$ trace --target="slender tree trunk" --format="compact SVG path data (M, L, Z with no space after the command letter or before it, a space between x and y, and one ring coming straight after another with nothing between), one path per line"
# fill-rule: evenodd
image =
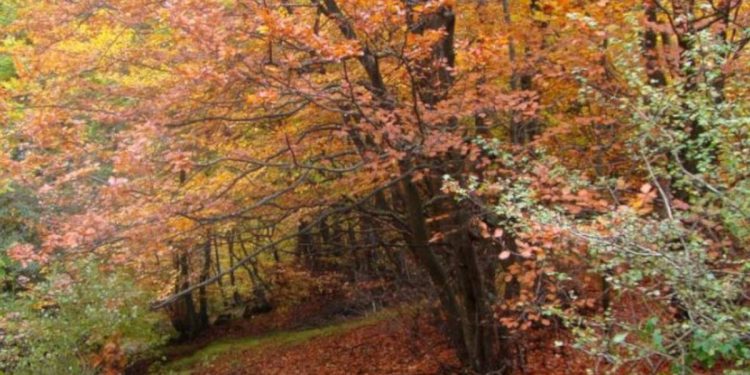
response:
M322 266L327 269L329 265L328 264L328 259L330 259L332 244L330 228L328 224L328 219L327 217L320 221L318 226L318 230L317 245L315 249L316 255Z
M515 40L511 37L508 42L508 46L509 58L512 68L510 83L511 90L529 91L533 89L533 81L534 73L531 68L522 64L517 55ZM540 124L534 119L527 119L519 118L516 113L511 113L510 126L510 139L513 144L522 145L528 142L538 133ZM511 27L512 23L511 18L510 0L501 0L503 11L503 19L506 26ZM537 0L532 0L529 6L529 10L532 15L540 9ZM531 55L531 48L527 45L523 46L524 54L527 58ZM543 29L546 27L546 23L540 23L538 28Z
M237 306L241 304L241 297L236 283L236 279L235 272L231 271L229 274L231 290L232 290L232 300L233 306ZM227 237L227 250L229 254L230 269L234 269L235 261L236 256L234 252L234 233L230 232Z
M299 230L300 232L297 239L298 253L300 253L302 258L302 264L313 272L316 272L318 268L318 261L315 247L316 247L313 234L301 231L308 226L308 222L302 221L299 225Z
M361 266L359 252L359 245L356 237L355 230L356 225L354 220L349 220L347 231L347 246L349 249L352 258L354 262L354 267L351 267L350 280L356 281Z
M208 327L209 322L208 309L208 298L206 285L199 287L199 320L201 329ZM209 234L203 249L203 266L200 278L201 283L209 278L211 265L211 235Z
M224 287L223 276L220 258L220 247L219 236L213 236L214 260L215 271L217 275L219 275L217 282L223 305L226 307L230 301L227 300Z

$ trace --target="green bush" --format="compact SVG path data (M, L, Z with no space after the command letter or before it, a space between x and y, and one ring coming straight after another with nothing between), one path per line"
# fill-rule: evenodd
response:
M127 274L100 270L104 266L93 257L83 262L79 262L73 267L56 267L48 279L29 292L16 296L7 295L0 303L0 364L0 370L21 374L77 374L98 373L93 358L107 342L116 339L123 352L131 358L143 354L164 341L166 334L158 330L160 316L148 310L149 295L141 290Z
M577 348L603 359L615 368L630 363L655 359L669 363L674 373L690 373L695 365L710 369L722 361L724 368L745 371L750 370L750 309L746 292L750 274L750 259L746 251L750 230L750 194L746 177L750 171L750 108L745 98L722 95L713 83L722 73L725 52L734 46L726 45L706 31L692 36L696 48L688 56L703 75L691 78L676 77L662 87L649 84L640 62L640 31L635 27L630 40L611 40L612 45L626 52L617 56L615 63L630 90L630 95L609 99L593 95L589 99L613 111L620 110L632 115L625 123L634 131L628 153L639 166L646 185L642 189L644 195L652 194L654 212L646 214L622 207L593 218L585 219L547 215L546 224L560 226L587 244L593 269L604 277L613 290L613 304L622 296L640 298L655 312L653 316L635 317L630 322L607 314L590 317L556 311L578 334ZM748 77L737 77L722 90L742 92L750 86ZM603 191L613 187L604 183L596 187ZM694 79L698 82L689 86L687 79Z

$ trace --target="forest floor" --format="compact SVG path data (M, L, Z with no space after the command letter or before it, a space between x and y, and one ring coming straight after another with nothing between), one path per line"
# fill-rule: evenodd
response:
M432 375L461 373L458 361L445 334L438 327L437 306L419 298L391 296L376 303L374 298L343 296L335 294L318 295L314 298L296 299L288 295L285 299L293 301L280 306L269 313L256 315L248 319L236 318L223 325L213 326L199 337L184 343L174 343L162 349L159 361L145 361L139 366L131 369L126 374L214 374L219 375L250 374L255 375L278 374L331 375L367 374L374 375L397 374L415 374ZM573 375L584 374L593 364L568 345L561 346L562 341L570 345L570 332L556 324L550 326L533 328L511 342L524 343L506 348L516 368L516 374Z
M391 308L363 316L334 321L319 327L293 330L283 330L260 335L216 339L194 351L185 346L172 350L183 351L182 355L162 365L152 366L150 373L163 374L366 374L448 374L456 372L458 363L445 338L424 319L408 313L405 308Z
M413 306L384 309L355 317L340 317L313 327L290 329L277 329L261 334L251 332L236 326L211 335L203 340L173 347L166 362L151 366L149 374L214 374L219 375L250 374L254 375L317 374L343 375L356 374L420 374L427 375L460 373L458 361L446 338L431 322L430 314L423 309ZM570 340L566 331L550 328L531 332L520 355L513 349L515 359L523 363L516 374L582 375L593 365L575 352L558 347L555 342L559 340ZM245 327L264 325L263 319L275 319L272 315L255 317L258 321L237 322Z

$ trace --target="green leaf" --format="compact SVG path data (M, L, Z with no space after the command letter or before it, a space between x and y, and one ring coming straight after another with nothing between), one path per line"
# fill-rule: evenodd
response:
M656 329L652 334L652 341L656 348L660 350L664 350L663 343L663 336L661 330L662 329Z
M628 333L626 332L624 333L620 333L614 336L614 337L612 340L613 343L620 344L624 342L628 335Z
M15 67L12 58L9 56L0 54L0 82L5 81L12 78L16 75Z

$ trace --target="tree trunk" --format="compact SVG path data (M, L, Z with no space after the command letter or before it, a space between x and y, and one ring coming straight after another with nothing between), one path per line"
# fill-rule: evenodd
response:
M200 329L198 314L196 313L192 293L188 293L183 296L173 304L169 306L169 313L171 322L173 326L178 333L181 340L192 339L199 333ZM179 274L177 282L175 286L175 292L177 293L190 287L189 272L189 264L187 252L183 251L175 257L175 265L178 270Z
M223 305L226 307L228 304L224 288L223 276L220 258L220 247L219 236L213 236L214 259L215 259L214 263L216 275L219 275L217 282Z
M241 304L241 299L236 282L235 272L231 271L229 274L231 290L232 290L232 298L233 306L237 306ZM234 233L231 231L227 237L227 248L229 255L230 269L234 269L235 264L234 241Z
M447 316L450 336L459 357L465 363L473 363L469 349L469 345L465 336L466 328L466 317L461 312L447 272L436 255L429 246L430 233L425 220L422 199L414 182L409 179L405 179L401 183L406 204L406 210L411 232L409 240L409 245L416 258L425 268L436 291Z
M199 316L200 330L209 326L208 306L207 287L204 285L199 288ZM209 235L203 248L203 266L199 281L202 283L209 278L211 265L211 236Z

